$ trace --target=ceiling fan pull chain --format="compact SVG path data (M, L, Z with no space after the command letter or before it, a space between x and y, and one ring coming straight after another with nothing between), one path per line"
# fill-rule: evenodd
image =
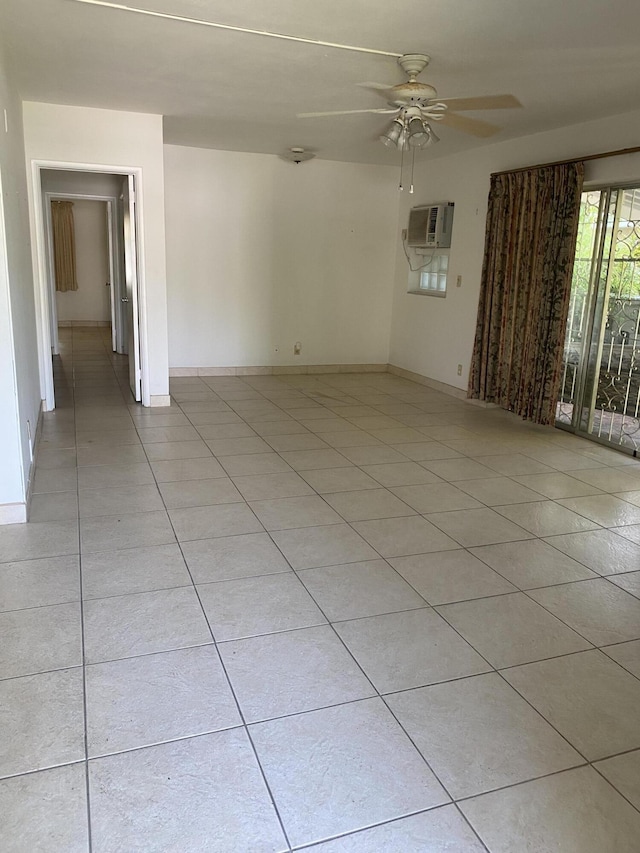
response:
M403 176L404 156L405 146L404 131L402 138L401 152L400 173L399 191L403 191L404 187L403 186Z
M414 175L415 155L416 149L414 148L412 149L411 172L411 181L409 193L412 194L414 193Z

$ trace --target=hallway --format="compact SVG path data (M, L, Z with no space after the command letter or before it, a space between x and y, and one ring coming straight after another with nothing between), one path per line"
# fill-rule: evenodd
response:
M280 853L301 847L319 853L518 853L525 850L570 853L637 853L640 834L640 461L562 432L525 423L498 409L484 409L387 373L191 377L171 379L172 407L147 410L130 402L127 358L112 354L108 328L62 328L62 352L55 365L57 410L44 415L29 524L0 527L0 806L3 853L166 853Z

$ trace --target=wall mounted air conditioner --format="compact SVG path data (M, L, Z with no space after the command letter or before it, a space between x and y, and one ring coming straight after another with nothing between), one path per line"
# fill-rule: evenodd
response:
M450 202L440 203L415 207L410 210L407 237L407 246L415 248L450 248L453 221L454 203Z

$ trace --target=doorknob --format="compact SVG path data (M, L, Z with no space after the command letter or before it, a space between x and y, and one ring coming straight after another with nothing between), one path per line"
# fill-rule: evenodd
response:
M126 303L130 302L129 301L129 298L127 297L121 297L121 302Z

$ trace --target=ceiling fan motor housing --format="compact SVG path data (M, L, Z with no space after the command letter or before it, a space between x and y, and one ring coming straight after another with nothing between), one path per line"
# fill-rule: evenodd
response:
M397 102L420 104L425 104L429 101L437 98L437 92L435 88L428 84L416 82L405 82L391 87L389 91L391 95L390 102L394 104Z

